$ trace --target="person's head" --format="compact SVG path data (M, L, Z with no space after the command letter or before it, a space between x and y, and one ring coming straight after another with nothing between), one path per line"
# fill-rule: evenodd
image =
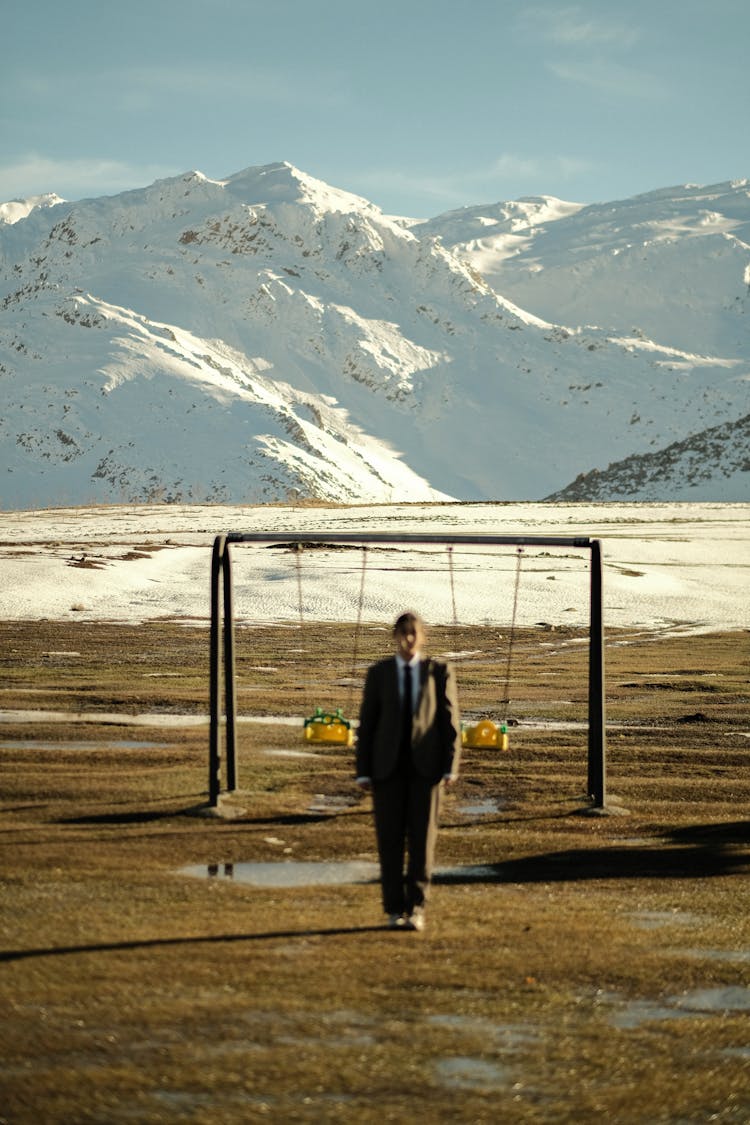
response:
M413 658L415 654L423 648L426 640L426 627L424 622L418 614L410 611L400 615L393 626L393 635L397 652L407 661Z

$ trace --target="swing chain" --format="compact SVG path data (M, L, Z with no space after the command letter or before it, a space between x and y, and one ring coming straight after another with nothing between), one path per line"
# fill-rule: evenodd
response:
M350 714L353 698L353 693L356 680L356 671L359 654L359 648L362 624L368 555L368 549L365 543L362 552L362 561L356 625L354 636L351 677L350 678L346 712ZM295 568L297 588L299 623L300 630L304 630L305 624L301 556L303 548L301 543L295 543L293 547L295 558ZM322 714L322 709L318 707L315 714ZM343 711L339 708L336 713L341 716ZM307 730L307 721L304 726ZM350 725L347 721L346 728Z
M455 588L453 545L448 545L447 548L449 571L452 608L453 628L456 629L458 624Z
M368 558L366 543L363 547L357 617L355 628L352 659L352 664L347 705L347 712L351 713L352 696L355 682L362 622L366 574Z
M304 630L304 616L303 601L302 578L301 561L302 545L298 543L294 545L295 559L295 564L297 584L299 622L300 629Z
M513 648L515 636L517 611L523 549L520 545L517 549L517 557L513 601L506 667L504 697L501 701L503 705L503 711L502 720L504 724L507 720L510 697L509 693Z

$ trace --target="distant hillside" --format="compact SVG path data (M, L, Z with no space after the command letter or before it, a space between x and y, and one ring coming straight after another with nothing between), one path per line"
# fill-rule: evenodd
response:
M749 361L750 352L750 180L731 183L669 188L614 202L583 206L545 197L464 209L444 215L412 230L438 235L444 244L475 267L497 291L541 317L570 326L599 325L614 335L646 337L689 353L722 355Z
M674 499L695 502L714 499L718 492L723 492L729 501L746 502L750 499L747 484L750 479L750 414L735 422L718 426L675 443L656 453L636 455L609 465L603 472L596 469L581 475L567 487L545 498L551 501L634 500L645 501L659 499L668 487Z

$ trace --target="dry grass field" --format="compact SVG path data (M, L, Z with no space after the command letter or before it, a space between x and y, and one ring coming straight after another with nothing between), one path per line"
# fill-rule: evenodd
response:
M750 1121L750 731L748 634L665 637L607 634L608 815L593 815L586 800L586 645L575 631L520 630L512 658L510 751L466 751L461 783L446 797L433 901L424 934L383 930L377 885L352 879L318 885L315 871L375 858L369 799L355 791L349 749L304 746L299 726L247 720L308 714L316 704L356 709L363 668L389 648L386 630L364 627L352 684L352 629L336 626L241 629L238 635L239 785L215 816L207 808L208 630L164 622L136 626L15 622L0 625L2 812L0 979L0 1121L11 1125L284 1122L608 1122L644 1125ZM507 639L494 629L434 629L431 651L455 653L464 712L496 714L503 692ZM239 878L246 865L273 863L291 872L303 861L319 865L301 886L254 885Z

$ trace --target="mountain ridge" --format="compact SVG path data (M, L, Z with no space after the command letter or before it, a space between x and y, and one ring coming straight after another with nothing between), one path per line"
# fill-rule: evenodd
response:
M0 503L4 508L96 500L260 502L302 495L331 500L532 499L557 493L593 467L641 456L742 418L747 412L748 368L744 326L736 350L704 354L621 327L567 327L543 301L531 309L516 300L540 231L578 220L587 208L548 197L494 206L516 236L536 232L515 267L517 287L491 285L467 239L458 239L460 212L425 223L385 215L373 204L282 163L244 170L220 182L192 172L109 198L31 207L15 221L0 223L0 381L7 404L0 419ZM745 486L744 468L726 475L719 463L714 477L718 500ZM663 477L664 498L695 495L695 483ZM742 186L736 187L735 211L715 226L744 222ZM718 301L747 305L742 280Z

